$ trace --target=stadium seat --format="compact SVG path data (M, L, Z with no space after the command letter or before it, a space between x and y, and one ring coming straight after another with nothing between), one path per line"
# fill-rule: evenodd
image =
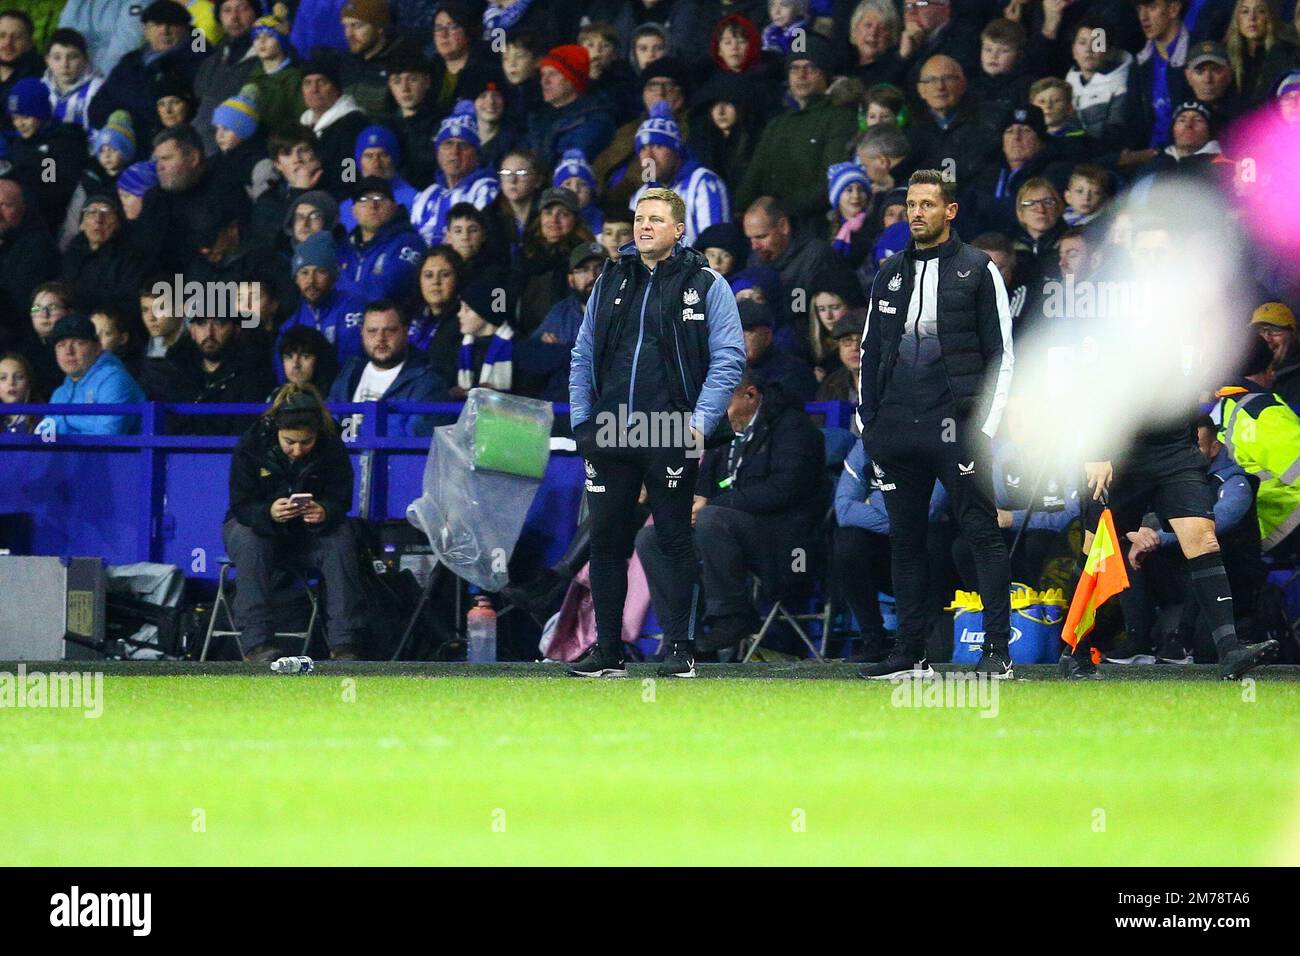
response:
M227 571L235 569L233 562L226 558L220 561L217 591L208 625L204 643L199 660L206 660L213 638L232 637L237 640L242 632L234 628L227 590ZM276 631L274 637L302 640L302 647L299 653L305 655L309 647L319 613L319 598L316 587L304 571L296 570L290 572L303 587L311 606L311 613L307 627L302 631ZM218 628L218 618L223 612L229 627L225 629Z
M771 606L758 631L746 640L748 644L741 659L743 663L749 662L778 619L790 625L817 661L824 661L830 629L832 602L820 582L811 596L798 596L788 591L769 596ZM820 647L813 639L805 625L814 622L820 622ZM762 597L763 588L757 576L753 576L754 598L756 606ZM812 610L800 612L793 609L797 603L803 603Z

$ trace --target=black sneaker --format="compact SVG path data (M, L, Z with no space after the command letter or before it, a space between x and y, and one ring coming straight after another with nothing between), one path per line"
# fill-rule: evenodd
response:
M1006 650L998 648L985 648L975 668L975 674L988 674L990 678L995 680L1014 679L1013 665Z
M657 676L691 678L697 676L695 665L694 650L689 642L676 643L658 666Z
M1221 678L1225 680L1236 680L1256 666L1268 663L1277 657L1279 650L1279 643L1275 640L1269 640L1251 645L1239 645L1223 657L1218 665Z
M1101 680L1102 676L1097 666L1089 659L1080 659L1067 651L1062 653L1058 663L1058 670L1062 678L1068 680Z
M883 661L870 664L860 669L859 673L862 678L874 680L888 680L907 677L933 677L935 672L926 659L923 651L911 651L900 645L895 647Z
M1193 654L1191 650L1185 647L1181 635L1178 631L1171 631L1162 640L1160 649L1156 657L1157 662L1164 664L1189 665L1193 663Z
M626 677L625 659L621 650L605 649L601 644L594 644L567 670L570 676L599 678L606 677Z

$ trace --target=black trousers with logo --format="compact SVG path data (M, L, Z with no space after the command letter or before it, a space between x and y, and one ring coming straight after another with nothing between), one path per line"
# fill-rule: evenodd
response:
M943 484L954 520L974 554L980 595L983 602L986 646L1007 649L1010 635L1010 571L1006 544L997 523L992 480L992 442L972 424L963 420L901 421L877 417L864 433L863 440L879 479L891 525L890 539L892 571L899 625L899 644L920 656L930 627L929 611L930 565L927 553L928 513L935 480Z
M591 441L580 441L579 448L585 456L587 502L592 521L590 579L598 642L604 647L619 648L622 640L622 621L627 592L627 563L632 554L639 526L637 503L643 484L647 490L647 503L654 520L654 530L660 550L668 558L669 576L658 584L653 594L662 595L666 606L654 605L667 642L683 642L693 637L694 603L698 600L699 566L692 535L691 512L700 459L688 456L685 447L643 448L596 448Z

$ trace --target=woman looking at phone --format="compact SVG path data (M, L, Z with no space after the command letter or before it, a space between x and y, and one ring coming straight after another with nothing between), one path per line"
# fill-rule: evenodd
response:
M242 656L249 661L268 661L278 656L272 611L272 584L276 572L293 568L320 571L325 589L326 635L332 659L356 659L364 622L357 547L347 515L352 503L354 478L350 458L316 388L290 383L280 388L267 412L242 436L234 452L230 470L230 505L223 528L223 540L236 572L236 592L231 607Z

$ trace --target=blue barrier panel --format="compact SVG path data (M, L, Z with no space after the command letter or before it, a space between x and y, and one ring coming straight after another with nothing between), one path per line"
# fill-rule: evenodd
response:
M165 435L167 414L216 415L261 414L266 407L258 405L7 405L4 413L77 415L140 414L142 434L97 436L0 434L0 460L6 481L0 482L0 514L16 513L32 515L31 553L64 557L95 554L114 564L148 560L175 564L191 578L215 580L218 559L224 554L220 529L228 504L229 463L236 437ZM349 445L356 478L353 513L376 519L404 519L407 505L419 495L430 439L385 437L384 430L388 413L458 414L462 405L379 402L330 404L335 415L363 414L362 426ZM583 467L577 455L554 453L526 521L516 553L526 567L542 567L559 559L573 535L583 488ZM808 412L825 416L827 426L848 427L851 407L842 403L808 404ZM555 404L558 432L567 433L567 405Z

